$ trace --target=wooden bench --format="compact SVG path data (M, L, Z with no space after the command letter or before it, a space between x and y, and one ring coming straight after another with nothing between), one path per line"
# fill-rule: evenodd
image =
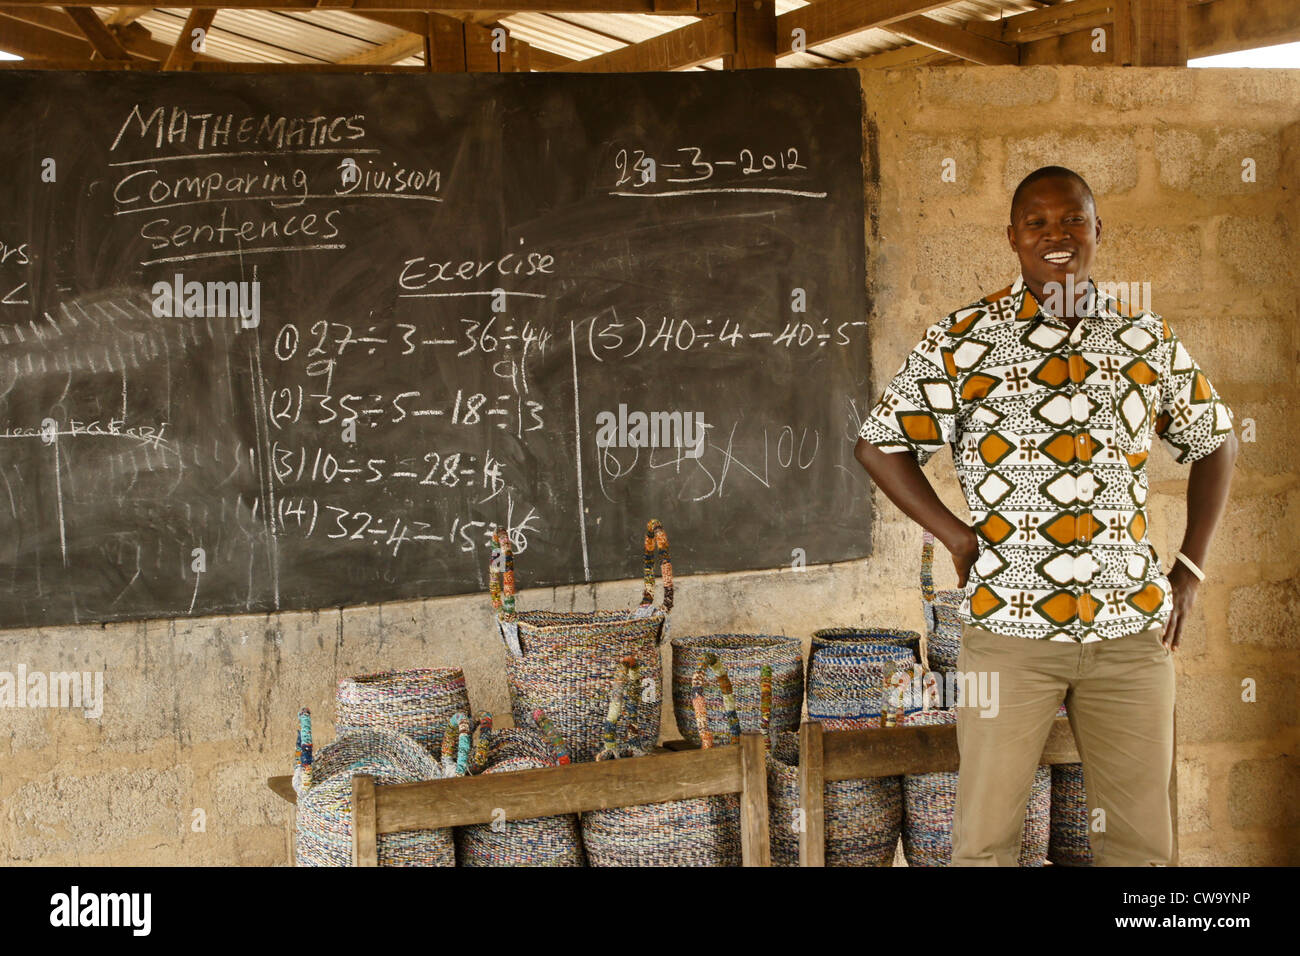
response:
M422 829L434 829L492 822L499 807L510 806L512 819L525 819L739 792L743 866L770 866L769 824L765 762L762 738L756 734L744 734L739 746L657 753L648 756L532 770L443 779L408 784L376 785L372 777L360 775L352 777L353 865L377 866L377 841L380 834ZM286 799L296 803L290 776L269 778L267 786Z
M799 836L799 866L825 866L824 785L829 782L932 772L957 772L959 760L955 725L911 726L869 730L825 731L819 722L804 722L800 729L799 787L805 825ZM1068 717L1056 717L1053 722L1040 761L1040 765L1081 763ZM1170 785L1170 799L1174 831L1173 865L1177 864L1176 750Z

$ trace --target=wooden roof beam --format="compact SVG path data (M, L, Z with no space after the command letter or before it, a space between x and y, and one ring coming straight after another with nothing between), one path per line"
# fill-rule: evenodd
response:
M803 29L804 44L808 48L872 28L885 27L892 23L947 6L953 0L840 0L820 0L777 17L778 57L791 54L791 42L796 29Z
M184 25L163 65L163 70L187 70L195 63L197 50L194 48L199 39L194 35L201 30L204 37L212 24L217 10L209 8L196 8L190 10Z
M98 55L109 60L127 60L132 58L115 35L109 30L92 9L84 7L72 7L66 6L62 9L76 24L89 41Z
M736 36L735 13L718 13L701 18L694 23L595 57L572 62L562 68L569 72L630 72L679 70L735 53Z
M240 9L308 11L313 10L333 10L351 13L379 11L402 12L455 11L460 12L499 13L503 0L186 0L199 3L200 8L219 9L223 8ZM659 0L509 0L511 13L527 12L550 13L622 13L683 15L681 10L658 9ZM102 4L102 0L8 0L14 6L59 6L90 7ZM715 0L696 0L696 12L710 13L715 7ZM726 9L734 9L734 0L721 0Z
M153 7L141 6L122 6L115 9L105 22L110 28L126 26L133 23L138 18L152 11Z
M982 65L1017 65L1019 61L1019 48L1018 44L999 41L923 16L917 16L889 24L884 29L899 36L939 51Z
M94 49L84 37L76 38L46 27L5 15L0 15L0 48L28 59L57 59L88 60L94 55Z

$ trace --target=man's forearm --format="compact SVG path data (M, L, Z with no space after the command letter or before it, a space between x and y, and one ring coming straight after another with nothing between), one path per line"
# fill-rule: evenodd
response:
M951 551L969 530L969 525L956 516L939 498L915 459L908 453L885 453L864 439L859 439L855 448L855 456L868 472L873 481L900 510L932 533Z
M1181 551L1200 568L1204 565L1214 533L1226 507L1234 467L1238 452L1238 443L1235 433L1230 433L1227 439L1212 453L1192 464L1188 483L1187 500L1187 518Z

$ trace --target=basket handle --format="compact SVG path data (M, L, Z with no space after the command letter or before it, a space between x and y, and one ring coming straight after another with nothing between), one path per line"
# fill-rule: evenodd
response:
M760 729L766 754L771 754L770 722L772 705L772 665L764 663L760 669Z
M933 580L934 536L929 530L924 530L920 574L922 597L927 602L933 602L935 598L935 592Z
M604 725L602 750L596 756L597 761L616 759L619 755L619 744L617 730L618 723L626 707L629 734L626 748L635 755L644 755L638 744L638 736L635 724L639 697L639 664L635 656L629 655L619 659L612 684Z
M674 586L668 539L664 528L658 519L650 519L647 523L644 543L643 592L640 606L645 607L652 606L654 599L654 566L656 553L659 558L659 569L664 591L663 606L665 613L671 611L674 601Z
M312 747L311 718L310 710L304 706L299 712L295 762L298 773L298 784L301 789L295 788L299 793L308 789L312 786L312 764L313 760Z
M707 706L704 689L706 669L712 671L722 695L730 740L731 744L739 744L741 731L732 684L724 667L714 652L708 652L704 656L692 679L693 693L693 707L696 725L703 750L714 747L714 739L707 720Z
M472 775L480 774L487 768L492 741L493 719L491 712L481 711L477 719L474 723L473 730L478 734L469 758L468 772Z
M489 562L489 589L493 607L500 621L513 621L517 615L515 602L516 588L512 547L507 530L500 528L494 528L491 540L491 558Z
M571 759L566 742L553 723L541 708L535 708L532 712L533 721L538 730L555 750L558 758L557 763L561 765L567 765L571 763Z
M444 733L441 750L441 761L445 777L468 775L468 770L471 747L472 726L467 715L462 712L457 712L448 721Z

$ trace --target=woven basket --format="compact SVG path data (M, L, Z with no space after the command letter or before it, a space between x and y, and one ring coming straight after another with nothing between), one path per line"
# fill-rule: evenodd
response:
M583 842L591 866L737 866L741 864L740 803L738 793L584 812L581 819ZM724 699L732 700L727 724L731 732L726 743L738 744L739 724L726 674L714 657L713 665ZM632 712L630 725L635 735L636 694L621 693L615 685L605 725L611 732L618 724L617 706L625 699ZM703 748L713 747L714 739L707 716L700 723ZM701 675L693 704L696 714L706 707ZM635 667L624 669L623 682L635 689ZM602 757L618 753L619 748L608 739ZM646 740L630 740L630 752L639 753Z
M824 785L823 814L825 838L825 862L827 866L890 866L893 862L903 823L902 780L897 776L870 779L828 782ZM798 859L799 793L798 770L799 758L798 733L787 732L774 735L767 766L770 819L771 858L773 866L798 866Z
M1059 764L1051 766L1051 831L1047 858L1054 864L1070 866L1089 866L1093 864L1089 838L1089 820L1082 764Z
M904 818L903 835L904 854L910 866L948 866L952 855L952 829L956 800L958 774L950 772L904 775L903 780ZM1046 858L1050 819L1051 775L1048 767L1040 766L1035 772L1028 801L1019 860L1019 866L1042 866ZM910 725L956 724L956 710L922 712L906 717L903 723Z
M928 531L924 531L921 567L921 588L926 626L926 657L930 668L935 670L956 668L960 649L963 621L960 611L965 598L965 589L935 590L933 581L934 536Z
M797 639L781 636L738 634L714 635L675 638L671 642L673 657L673 701L677 727L683 739L696 746L701 744L692 709L693 679L707 653L713 653L720 660L733 684L742 732L758 732L760 711L760 670L765 663L772 668L772 711L770 719L774 733L798 728L802 714L804 682L801 646ZM727 731L720 692L714 685L705 688L711 730L717 736Z
M463 671L456 667L392 671L346 678L339 682L336 695L337 729L340 736L356 730L381 729L403 734L415 740L431 755L437 754L447 719L456 712L471 713Z
M459 864L466 867L481 866L579 867L584 865L577 814L550 816L458 827L455 835ZM547 768L559 765L557 752L540 732L524 728L509 728L493 734L485 748L486 768L481 771L489 774Z
M499 530L493 535L493 557L489 570L493 604L497 612L499 629L507 648L507 682L515 724L528 727L533 710L544 710L568 745L574 762L592 761L601 748L604 710L619 659L630 655L642 662L642 679L652 685L638 690L644 705L645 728L657 738L662 704L663 677L659 646L673 600L672 570L666 534L657 520L647 523L644 557L644 591L641 605L633 610L577 612L549 611L516 611L513 556L508 534ZM664 590L663 605L653 605L654 561L658 553Z
M296 815L297 825L296 856L298 866L350 866L352 862L351 791L353 774L371 775L379 785L416 782L438 778L441 772L432 757L411 738L380 728L353 731L313 755L311 785L298 796ZM455 866L453 835L448 828L381 834L376 841L379 866Z
M809 719L821 722L826 730L879 728L881 715L886 703L885 672L899 666L909 666L916 662L916 656L908 646L888 644L848 644L842 647L824 647L811 653L808 677L807 706ZM903 700L904 712L911 712L920 708L919 695L912 694L910 686Z
M906 647L919 659L921 635L915 631L896 628L864 627L836 627L820 629L814 632L810 649L810 667L812 658L822 649L842 649L849 646L865 645L894 645Z

